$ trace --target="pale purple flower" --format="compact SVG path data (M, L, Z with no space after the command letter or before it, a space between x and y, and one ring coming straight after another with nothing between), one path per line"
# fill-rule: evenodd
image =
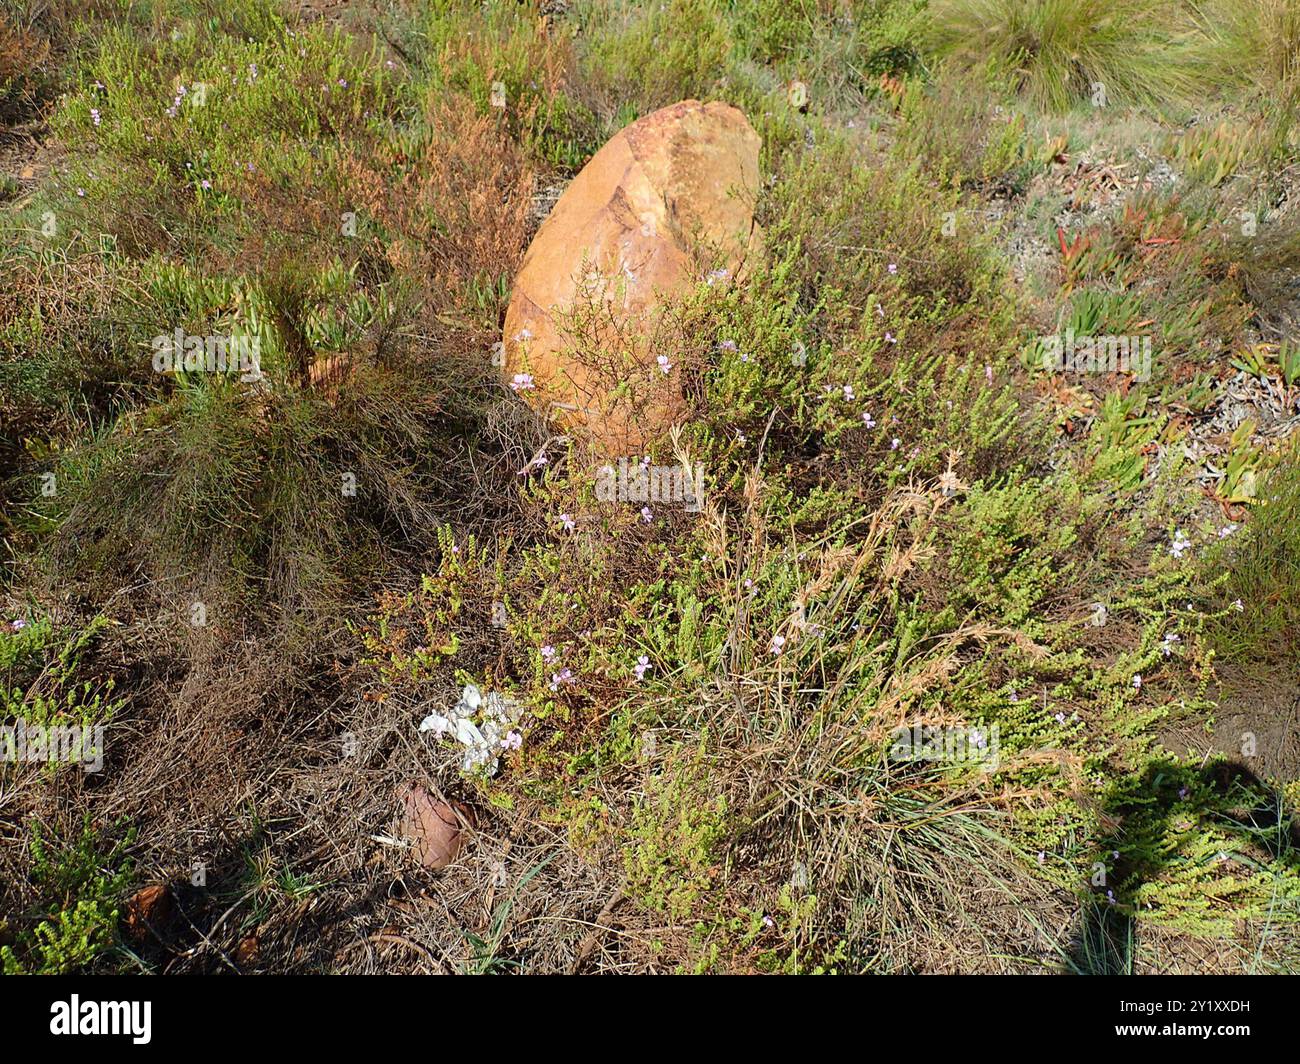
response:
M891 440L891 451L896 450L901 446L901 440L896 437Z
M555 659L556 651L554 647L550 645L543 645L540 649L541 656L545 662L550 663Z
M662 354L657 356L656 361L661 373L667 375L673 367L667 356Z
M898 267L896 263L890 263L887 268L890 275L896 275L898 271Z
M499 741L502 748L508 750L519 750L522 744L522 734L517 730L511 730Z
M651 667L647 656L643 655L638 657L637 664L633 667L638 681L642 680L646 671Z
M1142 684L1142 678L1140 674L1135 674L1132 681L1133 688L1140 691Z
M863 412L862 417L865 428L870 429L875 428L877 423L873 418L870 412Z
M535 387L533 376L527 373L516 373L510 384L511 389L517 393L524 390L533 390Z
M91 107L90 114L93 125L97 127L101 125L101 116L99 110Z
M1191 540L1184 535L1181 531L1176 530L1173 537L1170 549L1170 554L1176 559L1181 559L1184 553L1191 545Z
M571 685L575 683L576 679L569 668L565 667L560 672L552 674L550 688L553 692L558 691L561 685Z
M574 521L570 514L564 513L559 516L559 521L566 531L571 533L575 530L576 526Z
M640 514L643 520L646 524L650 524L653 522L654 516L650 508L647 506L641 509Z
M772 655L776 656L780 655L786 641L785 637L781 635L774 635L772 639L769 651Z
M855 397L854 390L852 385L843 385L843 396L846 401L852 401Z

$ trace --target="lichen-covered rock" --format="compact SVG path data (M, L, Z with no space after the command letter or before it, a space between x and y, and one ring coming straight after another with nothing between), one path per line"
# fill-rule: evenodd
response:
M515 281L504 329L506 378L520 394L567 429L586 429L598 450L610 456L634 453L679 418L683 406L677 367L654 344L657 312L665 296L681 293L700 281L702 269L733 279L761 249L761 234L752 217L759 182L758 159L760 139L740 111L728 105L687 100L647 115L618 133L597 152L562 195L528 249Z

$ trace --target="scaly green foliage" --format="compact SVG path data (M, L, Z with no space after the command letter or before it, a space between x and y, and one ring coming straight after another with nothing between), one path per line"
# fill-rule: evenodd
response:
M0 959L5 974L65 974L85 970L105 958L115 946L119 906L132 876L132 863L126 852L134 840L134 831L128 831L119 841L107 846L87 819L76 838L48 840L38 823L30 825L30 879L35 896L28 912L20 915L10 929L17 934L15 944L0 947Z

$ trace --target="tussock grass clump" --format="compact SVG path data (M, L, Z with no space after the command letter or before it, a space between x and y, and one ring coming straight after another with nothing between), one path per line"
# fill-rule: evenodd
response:
M1295 90L1300 84L1300 3L1295 0L1213 0L1209 4L1198 5L1204 30L1209 38L1205 51L1207 63L1248 77L1259 90L1275 95Z
M1166 0L938 0L930 5L930 39L939 53L960 57L973 66L992 65L1015 74L1026 96L1037 106L1061 111L1095 98L1098 85L1103 86L1105 103L1161 106L1189 102L1201 90L1223 83L1224 77L1215 82L1194 47L1203 40L1186 6Z

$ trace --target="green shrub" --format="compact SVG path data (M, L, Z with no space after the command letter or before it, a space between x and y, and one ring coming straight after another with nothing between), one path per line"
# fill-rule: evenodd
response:
M21 617L14 622L0 621L0 718L19 717L34 726L107 725L126 702L114 695L115 681L87 677L86 655L110 621L101 614L79 629L56 624L49 616L28 624Z
M102 966L116 945L119 908L132 877L132 861L126 853L135 840L134 830L127 831L120 840L108 846L87 818L78 836L49 840L36 822L30 825L30 894L21 914L15 913L9 930L17 935L15 945L0 946L0 959L5 974L70 974Z
M1208 565L1229 574L1219 593L1223 616L1215 627L1215 641L1221 655L1231 661L1255 666L1282 667L1293 674L1300 659L1300 450L1294 442L1284 450L1261 484L1249 520L1234 534L1218 542Z

